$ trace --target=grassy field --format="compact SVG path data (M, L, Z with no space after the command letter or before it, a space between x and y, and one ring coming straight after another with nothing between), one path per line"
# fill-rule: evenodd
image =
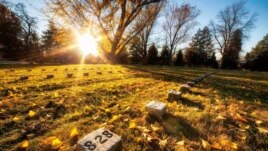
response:
M123 141L123 150L134 150L225 150L268 150L268 73L241 71L230 71L220 70L192 88L190 92L183 94L180 101L167 102L167 91L172 89L178 90L179 86L197 77L216 70L203 68L187 68L156 66L130 66L108 65L97 65L39 66L7 66L1 65L0 70L0 150L16 150L24 145L27 150L35 151L40 150L74 150L76 141L97 128L104 127L121 136ZM158 100L167 104L167 113L161 121L149 116L144 107L150 100ZM23 81L18 80L21 75L28 75L30 79ZM46 75L50 73L54 74L55 78L46 79ZM66 73L74 73L74 78L67 78ZM86 72L90 73L87 78L82 75ZM78 135L73 129L78 130ZM9 70L14 68L15 72ZM98 75L99 70L102 74ZM69 137L71 132L73 136Z

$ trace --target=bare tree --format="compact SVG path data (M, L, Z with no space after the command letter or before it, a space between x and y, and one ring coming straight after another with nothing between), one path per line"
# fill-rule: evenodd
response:
M168 47L170 54L170 58L175 54L178 45L186 41L188 37L189 31L197 24L196 19L199 16L200 12L197 8L188 4L184 4L180 6L177 5L179 4L173 3L169 3L166 8L164 13L165 15L165 20L163 23L163 28L166 42L165 42Z
M150 7L150 4L157 3L161 1L161 0L105 0L86 0L82 1L78 0L47 0L47 3L50 9L49 10L55 14L60 17L65 21L75 26L80 28L87 27L91 27L93 33L97 35L101 34L108 44L106 44L107 48L102 45L100 46L103 50L112 61L117 54L118 54L133 37L139 33L143 29L137 29L133 32L127 32L133 23L141 13L145 7Z
M22 36L22 38L24 42L25 49L27 53L28 58L30 53L30 52L33 44L36 43L37 38L38 40L37 34L35 30L36 29L37 19L33 17L30 16L27 12L24 4L20 3L19 3L15 5L15 10L17 15L20 20L23 31Z
M249 31L254 27L254 23L256 19L256 13L251 14L245 7L246 3L245 1L242 1L235 3L230 6L227 7L219 13L217 18L219 23L215 24L214 22L211 22L211 25L215 41L218 46L218 49L223 58L223 56L229 45L231 40L231 38L235 32L235 31L240 30L243 34L243 38L247 38L248 36Z

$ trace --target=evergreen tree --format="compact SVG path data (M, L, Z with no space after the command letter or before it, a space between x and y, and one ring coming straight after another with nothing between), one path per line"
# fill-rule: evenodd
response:
M258 43L252 51L248 53L247 54L245 58L245 66L247 69L254 70L264 71L268 71L268 37L268 33L262 40L258 42Z
M57 27L56 26L53 21L49 21L48 28L47 30L43 32L42 40L43 48L46 50L52 49L53 48L59 46L59 43L57 43L56 38L58 31Z
M174 64L177 66L183 66L184 64L183 55L182 50L179 50L177 53Z
M221 68L232 69L234 69L238 68L239 60L239 55L241 51L242 47L242 39L243 35L242 30L238 29L240 30L236 30L233 35L232 35L228 46L222 57L222 59Z
M154 44L151 46L150 46L149 50L148 48L147 63L150 65L156 65L158 61L158 51Z
M214 47L212 43L212 37L210 31L208 27L205 27L201 30L200 28L197 32L192 39L192 41L190 44L190 48L188 49L186 49L187 61L189 65L210 66L213 66L209 64L209 59L212 58L213 53L214 51Z
M170 54L169 55L170 52L167 46L164 46L161 52L161 56L160 57L161 61L161 65L170 65L171 61Z

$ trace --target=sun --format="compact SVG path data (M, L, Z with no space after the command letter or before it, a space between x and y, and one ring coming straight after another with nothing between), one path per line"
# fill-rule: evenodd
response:
M89 54L91 54L95 56L98 56L99 55L97 47L97 42L95 38L89 33L85 33L81 35L78 35L77 40L78 38L78 45L80 50L83 54L85 56Z

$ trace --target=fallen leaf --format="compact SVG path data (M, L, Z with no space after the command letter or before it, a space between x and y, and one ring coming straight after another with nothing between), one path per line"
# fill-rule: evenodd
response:
M109 123L112 123L118 120L119 119L119 115L113 115L111 121L110 119Z
M256 120L255 122L258 126L263 123L261 120Z
M20 148L25 149L29 147L29 141L27 140L25 140L21 143Z
M35 115L36 113L34 111L30 110L28 114L29 116L30 117L36 116Z
M21 119L18 117L14 117L13 120L15 122L17 122Z
M180 141L175 144L179 146L184 146L185 142L184 141Z
M78 133L77 128L73 128L71 131L69 138L71 139L76 136L80 134Z
M154 132L160 132L161 130L158 126L151 124L151 127Z
M237 112L234 117L234 119L238 120L242 122L247 122L247 120L239 114Z
M58 149L63 143L57 138L56 138L52 141L51 145L52 149Z
M201 138L202 145L204 149L210 149L211 147L211 145L206 141L202 139Z
M257 129L258 129L260 133L268 133L268 130L264 128L260 127L257 127Z
M238 149L238 145L235 143L228 140L223 140L222 139L221 144L224 145L228 146L234 149Z
M215 118L218 119L225 120L226 118L220 115L219 115Z
M214 143L210 146L215 149L221 150L222 148L219 143Z
M167 140L166 139L164 140L160 140L159 143L160 147L163 148L167 145Z
M129 122L129 128L132 129L136 128L136 122L133 120Z

